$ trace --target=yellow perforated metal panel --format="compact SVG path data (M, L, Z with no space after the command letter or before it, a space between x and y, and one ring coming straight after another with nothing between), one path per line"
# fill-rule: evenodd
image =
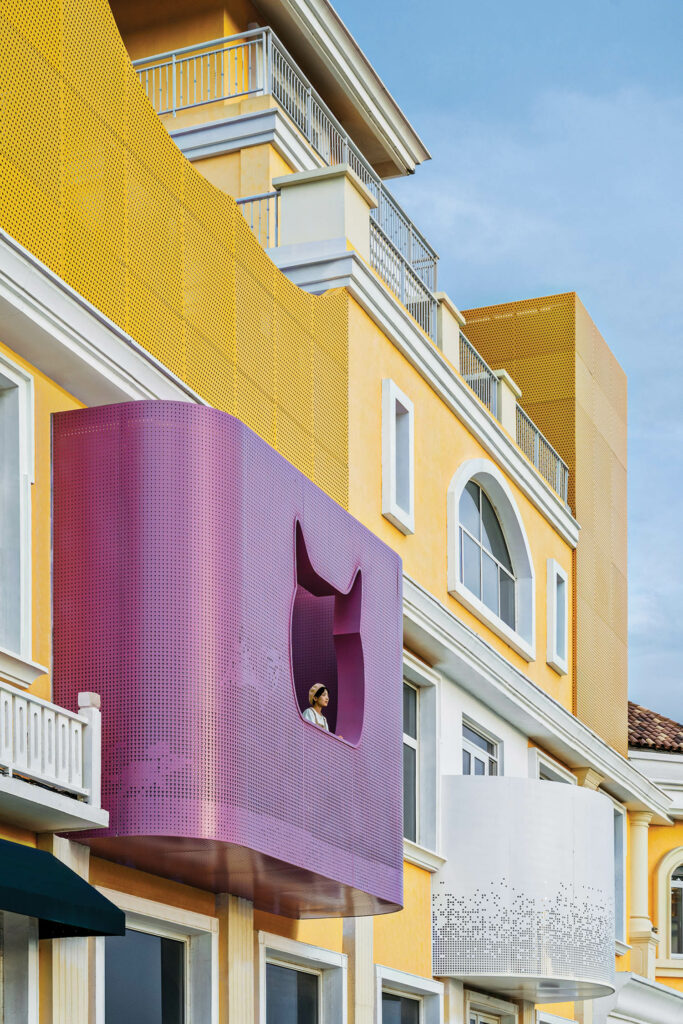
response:
M464 311L467 336L493 368L506 368L522 390L522 406L566 461L570 469L569 502L582 528L573 569L575 581L574 658L574 712L623 754L627 747L627 628L626 379L622 370L574 292L549 297Z
M0 10L0 226L214 406L238 416L345 507L348 503L348 296L341 289L317 298L300 291L275 268L247 227L232 198L212 187L182 156L148 102L138 82L106 0L3 0Z

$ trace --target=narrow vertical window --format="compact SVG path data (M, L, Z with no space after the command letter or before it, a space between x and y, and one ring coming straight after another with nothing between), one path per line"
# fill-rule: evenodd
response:
M382 514L404 534L414 533L414 410L412 402L400 391L392 380L386 378L382 383Z
M266 967L266 1024L319 1024L320 984L320 973L269 962Z
M616 942L626 943L626 815L623 809L615 806L614 811L614 849L615 871L615 920Z
M185 972L186 944L182 941L127 929L125 936L105 938L105 1024L120 1024L123 1020L129 1024L185 1024Z
M673 871L671 881L671 956L683 956L683 864Z
M559 674L568 674L568 640L569 628L568 605L568 576L564 569L553 559L549 559L547 563L547 663Z
M419 694L417 689L404 681L403 686L403 782L404 804L404 838L417 843L418 823L418 734Z

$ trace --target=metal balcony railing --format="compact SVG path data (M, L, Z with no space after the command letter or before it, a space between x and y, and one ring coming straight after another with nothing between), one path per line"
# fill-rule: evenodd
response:
M568 467L553 447L519 405L517 405L516 414L516 442L543 477L558 494L566 504L567 503L569 472Z
M30 694L20 692L8 684L0 682L0 772L9 776L19 777L85 801L95 807L100 807L100 776L101 740L99 710L93 707L86 708L83 714L77 714Z
M258 194L237 199L237 204L250 227L262 247L266 249L279 246L279 192L273 192Z
M460 331L459 357L460 363L459 367L461 375L472 390L496 418L498 414L497 402L498 390L498 380L493 371L483 359L464 334Z
M436 342L437 301L429 288L418 275L386 234L376 222L370 220L370 264L399 299L429 337Z
M136 60L133 64L151 102L159 114L174 114L185 109L256 94L271 94L327 165L348 163L376 199L378 206L371 215L414 273L432 292L436 290L438 255L410 219L315 90L271 29L263 28Z

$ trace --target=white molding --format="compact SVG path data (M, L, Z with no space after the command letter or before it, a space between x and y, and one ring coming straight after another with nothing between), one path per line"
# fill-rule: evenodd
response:
M0 229L0 321L3 325L3 343L86 405L100 405L140 399L163 399L207 404L204 400L110 320L6 233Z
M284 965L290 964L294 967L313 969L321 972L322 1024L347 1024L347 955L263 931L258 931L256 940L258 953L258 1007L257 1018L260 1024L266 1024L266 959L276 959Z
M613 995L593 1001L593 1007L595 1024L663 1024L679 1024L683 1018L683 993L665 985L630 972L617 972L615 976L616 990Z
M632 948L632 946L625 942L619 940L615 940L615 956L622 956L627 954Z
M403 843L403 859L413 865L428 871L434 873L444 866L447 858L439 854L407 839L404 836Z
M403 650L403 675L411 682L418 687L437 686L440 682L440 677L438 673L425 664L408 650Z
M537 747L529 747L529 778L541 778L540 772L542 766L552 774L557 777L551 781L558 781L573 785L577 785L578 781L576 776L557 761Z
M665 967L674 967L683 971L683 959L675 960L671 952L671 876L674 870L683 863L683 845L671 849L661 857L655 868L654 877L654 901L657 912L657 925L660 941L656 955L656 970Z
M474 458L462 463L451 478L447 493L447 572L449 593L462 604L527 661L535 660L535 629L536 615L535 592L535 569L525 526L514 497L504 476L495 464L486 459ZM460 581L459 505L462 493L470 480L477 482L486 493L497 514L511 557L515 579L515 616L520 628L514 631Z
M631 810L648 810L654 815L654 824L671 824L667 812L669 799L662 791L567 709L533 682L419 584L404 573L403 601L404 641L409 647L419 650L425 660L522 732L542 744L545 749L571 768L590 766L606 780L602 787Z
M218 934L219 926L218 918L192 911L169 904L136 896L120 890L116 890L102 886L95 886L99 892L125 912L132 921L143 917L147 925L153 924L169 929L169 936L201 934L207 932Z
M324 162L298 131L291 120L277 107L270 107L258 111L180 128L170 131L171 136L178 147L188 160L194 162L210 157L236 152L252 146L270 144L295 172L310 170L325 166Z
M683 820L683 752L647 750L642 750L638 748L629 748L629 761L655 784L665 791L672 801L672 805L669 809L669 815L676 820Z
M399 995L403 994L420 997L422 1002L421 1024L443 1024L444 1014L444 986L442 982L382 965L375 964L376 1012L376 1024L382 1024L383 1017L382 1008L382 991L387 991Z
M501 1024L517 1024L519 1013L519 1007L515 1004L501 998L465 988L464 992L465 1004L465 1021L469 1019L470 1010L486 1014L498 1016L501 1018Z
M38 678L48 672L47 668L27 658L23 658L3 648L0 648L0 681L9 683L18 687L27 688Z
M569 627L569 585L568 574L554 558L548 558L547 563L547 590L546 597L547 650L546 659L549 666L560 675L566 675L568 671ZM558 578L564 583L565 591L565 614L564 628L566 653L564 659L559 653L556 646L557 618L557 582Z
M382 515L390 521L400 532L406 535L414 533L415 527L414 511L415 507L414 490L414 434L415 428L413 403L398 387L392 379L386 378L382 380L381 416L382 426ZM407 440L408 508L404 508L397 500L398 462L399 457L397 435L398 415L407 417Z
M108 827L109 813L105 809L94 807L86 802L25 780L17 776L0 775L0 810L2 818L22 827L38 832L59 832Z
M551 1013L544 1010L536 1010L536 1024L579 1024L574 1018L569 1018Z
M574 549L578 544L579 526L564 503L532 465L494 417L485 409L465 382L431 342L396 297L355 251L346 249L345 239L333 239L324 243L308 243L269 249L268 254L275 263L298 286L314 293L321 293L333 287L346 287L352 296L448 407L464 424L566 542Z

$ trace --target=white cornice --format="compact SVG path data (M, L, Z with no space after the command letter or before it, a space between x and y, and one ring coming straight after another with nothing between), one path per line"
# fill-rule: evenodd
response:
M490 415L468 386L425 335L401 303L355 251L347 249L343 238L323 243L310 243L269 249L269 254L276 264L298 286L317 294L333 287L345 287L379 327L415 368L450 409L468 428L566 542L575 548L578 542L579 526L560 498L537 472L495 418Z
M315 169L324 166L324 162L300 134L289 119L276 106L238 116L177 129L169 133L187 159L193 161L234 152L251 146L270 144L295 172Z
M418 164L430 158L428 150L351 34L327 0L260 0L259 6L295 58L303 64L309 76L314 72L317 79L324 78L323 97L339 118L352 104L357 120L366 127L360 133L357 126L349 132L361 150L369 157L368 142L385 153L384 161L373 159L373 164L392 163L394 174L412 173ZM389 168L380 168L380 174L386 173Z
M99 405L139 399L169 399L206 404L202 399L116 325L6 233L0 230L0 319L3 343L86 405Z
M616 990L613 995L593 1001L595 1024L614 1024L618 1022L626 1024L680 1024L683 1019L683 993L670 987L629 972L617 972L615 977L616 981Z
M525 676L475 632L468 627L431 594L409 577L404 575L404 644L428 664L444 673L570 768L591 767L604 778L603 789L633 810L650 810L659 824L669 824L667 796L568 710Z

